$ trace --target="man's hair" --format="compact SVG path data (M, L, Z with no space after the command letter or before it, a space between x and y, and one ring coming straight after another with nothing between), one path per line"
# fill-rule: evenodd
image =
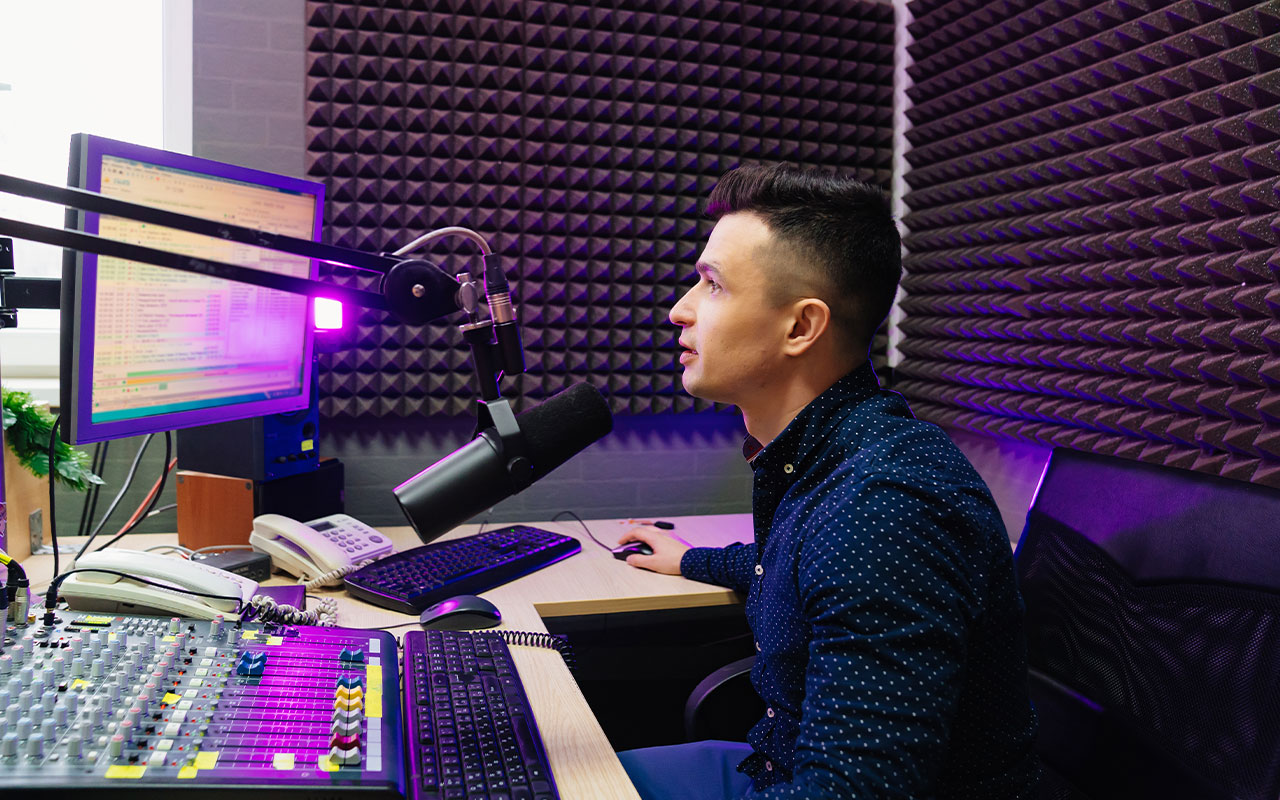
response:
M745 212L761 217L777 241L796 255L798 264L810 264L814 274L799 277L809 283L817 278L817 296L831 307L833 321L848 343L868 347L876 330L890 310L902 274L900 241L887 195L877 186L836 174L781 165L747 165L727 172L710 193L707 211L715 220L732 213ZM789 292L787 276L775 273L773 278L777 294Z

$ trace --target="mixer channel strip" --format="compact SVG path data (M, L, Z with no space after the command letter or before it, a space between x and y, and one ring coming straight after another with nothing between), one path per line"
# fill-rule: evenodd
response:
M224 622L73 613L50 629L39 625L7 627L0 674L0 793L19 792L21 796L92 791L105 797L143 794L170 797L181 791L323 793L327 797L402 796L404 770L396 641L386 632L300 626L235 625Z

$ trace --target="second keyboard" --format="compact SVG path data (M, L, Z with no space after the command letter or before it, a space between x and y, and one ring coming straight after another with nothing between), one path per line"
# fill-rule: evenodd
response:
M348 574L344 579L349 592L376 605L415 615L436 602L459 594L475 594L509 582L581 551L581 544L572 537L528 526L509 526L462 538L433 543L391 555Z

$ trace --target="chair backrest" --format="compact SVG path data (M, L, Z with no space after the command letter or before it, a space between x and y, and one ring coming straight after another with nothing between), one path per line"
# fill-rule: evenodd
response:
M1020 586L1027 608L1028 650L1033 698L1041 721L1040 753L1047 766L1090 797L1277 800L1280 788L1280 491L1177 469L1060 449L1053 453L1027 517L1016 556Z

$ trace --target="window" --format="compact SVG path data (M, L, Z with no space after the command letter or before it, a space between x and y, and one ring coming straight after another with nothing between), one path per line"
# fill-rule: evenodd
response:
M111 3L79 0L55 3L0 3L0 172L46 183L65 185L70 135L79 131L189 153L191 145L191 1L121 0ZM19 328L0 331L0 369L6 386L32 390L42 399L56 400L58 311L19 311ZM14 241L16 272L26 276L59 277L61 269L62 250L48 245ZM0 215L56 228L63 225L63 208L0 193Z

